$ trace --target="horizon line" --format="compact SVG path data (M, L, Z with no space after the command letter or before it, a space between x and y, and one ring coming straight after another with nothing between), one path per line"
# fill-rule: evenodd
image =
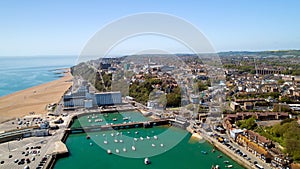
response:
M218 53L223 53L240 52L254 52L252 53L259 52L273 52L296 51L300 51L300 49L277 49L275 50L227 50L215 52L215 53L220 54ZM81 56L77 54L35 54L33 55L0 55L0 57L41 57L58 56ZM174 52L169 54L213 54L211 53L204 53L206 52L200 53L195 53L185 52L187 53L182 52L178 53ZM135 54L115 54L110 56L115 56L120 57L133 55ZM149 54L153 55L154 54L161 54L159 53L148 53ZM142 55L146 55L148 54L146 53L144 54L140 54ZM162 55L166 55L165 53Z

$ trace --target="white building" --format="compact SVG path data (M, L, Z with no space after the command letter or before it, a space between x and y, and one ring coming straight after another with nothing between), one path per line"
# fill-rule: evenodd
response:
M122 96L120 91L116 92L107 92L99 93L95 93L96 103L98 106L109 105L121 104L122 102Z

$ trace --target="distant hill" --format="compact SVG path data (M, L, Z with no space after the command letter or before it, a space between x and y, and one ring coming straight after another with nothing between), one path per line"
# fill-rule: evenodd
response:
M220 57L227 56L258 56L262 57L279 56L300 56L300 50L277 50L275 51L253 51L255 52L249 51L236 51L224 52L220 52L218 53Z

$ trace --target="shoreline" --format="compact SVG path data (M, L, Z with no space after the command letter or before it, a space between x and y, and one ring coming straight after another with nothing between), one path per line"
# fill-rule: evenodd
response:
M64 76L52 81L48 82L35 86L22 90L0 97L0 123L3 123L7 121L16 118L20 118L30 114L30 112L34 112L36 114L43 114L47 113L46 106L52 103L59 103L61 99L64 94L72 85L72 79L73 77L70 72L69 67L63 74Z

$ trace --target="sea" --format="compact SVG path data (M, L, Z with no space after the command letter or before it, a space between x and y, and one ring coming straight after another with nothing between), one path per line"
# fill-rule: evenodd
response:
M222 168L226 168L230 163L235 169L242 169L243 167L218 150L212 152L213 146L204 140L197 140L191 139L191 134L184 130L179 128L167 126L158 126L151 128L147 128L122 129L117 131L113 130L88 133L70 134L66 141L66 145L70 153L68 157L60 158L55 164L54 169L64 169L66 168L79 169L85 168L94 169L104 168L109 169L117 169L121 168L126 169L158 169L162 168L171 169L192 169L196 168L203 169L210 169L212 165L218 165ZM31 87L52 81L58 79L60 69L70 67L76 64L77 56L25 56L27 57L13 56L8 57L0 56L0 97ZM105 121L97 122L91 117L84 116L74 121L72 127L76 127L94 125L102 125L106 123L120 123L124 121L123 117L128 117L127 122L132 121L141 121L150 120L143 116L138 112L117 112L112 114L102 115L95 115L99 118L105 119ZM151 162L148 166L144 164L144 157L148 157ZM109 148L113 154L106 153ZM132 149L133 145L137 148L134 152ZM107 140L108 144L104 144L104 140ZM223 162L228 160L229 164ZM88 134L91 139L87 139ZM114 142L117 138L118 143ZM115 152L118 148L119 153ZM126 148L126 153L123 149Z
M0 56L0 97L28 88L48 82L58 79L60 76L59 72L61 68L68 68L76 64L77 56Z

